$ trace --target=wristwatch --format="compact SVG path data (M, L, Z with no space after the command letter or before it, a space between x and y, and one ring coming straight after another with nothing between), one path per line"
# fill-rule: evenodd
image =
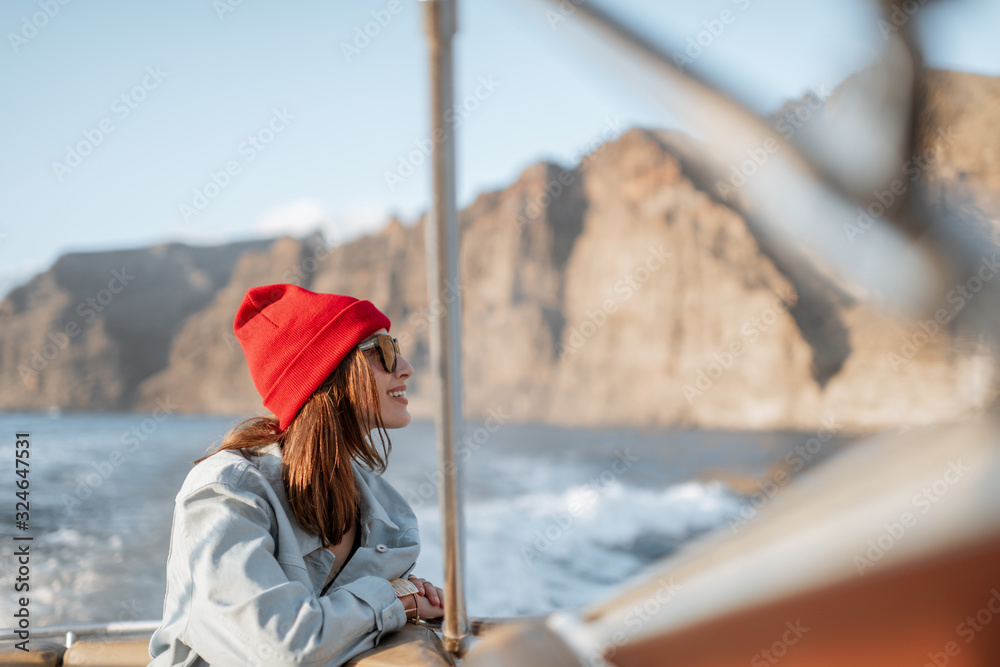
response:
M410 581L406 579L399 578L390 580L390 581L398 598L402 599L408 595L414 595L414 608L406 610L406 617L409 622L415 622L419 621L419 614L417 600L417 595L419 595L419 589Z

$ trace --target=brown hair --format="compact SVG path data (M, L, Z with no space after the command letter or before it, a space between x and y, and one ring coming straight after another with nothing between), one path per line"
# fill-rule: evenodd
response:
M254 450L276 441L282 450L282 482L295 518L306 532L320 537L326 545L338 544L358 514L358 497L351 460L356 460L371 470L383 473L392 446L381 419L379 398L374 375L364 352L354 349L334 370L308 400L285 430L280 432L278 420L272 417L255 417L244 420L228 432L217 449L193 463L197 463L222 450ZM367 438L366 421L378 430L382 455ZM246 451L239 451L245 458L250 459Z

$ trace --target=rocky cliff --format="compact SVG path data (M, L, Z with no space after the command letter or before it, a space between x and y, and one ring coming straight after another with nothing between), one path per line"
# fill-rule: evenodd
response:
M147 410L166 400L183 412L242 413L262 409L231 327L242 293L252 285L290 281L316 291L347 293L371 300L386 312L416 373L410 383L411 413L429 417L427 323L431 312L462 304L465 407L470 418L500 412L514 419L578 424L689 425L717 428L814 428L831 416L843 429L861 429L949 419L992 402L996 385L993 357L978 345L957 345L947 331L881 314L800 263L794 267L774 256L746 222L699 180L683 159L685 138L666 132L633 129L571 166L535 164L504 190L482 194L462 213L461 280L427 301L422 219L409 227L394 220L382 231L339 247L326 247L319 236L198 248L175 244L137 250L67 255L0 304L0 407L7 409ZM922 194L943 213L962 206L986 221L996 214L994 194L1000 189L1000 134L985 125L1000 88L995 78L932 71L927 75L922 141L932 141L936 124L945 123L959 138L931 168Z
M168 366L174 342L194 314L202 310L220 289L230 282L233 267L246 254L266 247L271 243L255 241L203 248L171 244L138 249L64 255L47 271L9 293L0 308L0 405L5 409L46 409L53 406L83 410L128 410L136 406L136 397L142 383Z

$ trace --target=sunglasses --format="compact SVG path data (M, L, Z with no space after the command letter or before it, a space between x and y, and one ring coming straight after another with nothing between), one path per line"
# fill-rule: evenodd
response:
M400 353L397 339L386 334L379 334L374 338L358 345L358 349L362 351L373 349L377 350L383 366L387 373L394 373L397 366L397 355Z

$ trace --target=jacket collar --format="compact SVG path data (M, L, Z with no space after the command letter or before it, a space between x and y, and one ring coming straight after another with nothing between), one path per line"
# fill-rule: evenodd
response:
M261 456L260 469L265 472L285 508L302 555L309 553L324 546L319 536L307 533L295 520L286 496L281 478L281 450L277 443L271 443L257 450ZM381 521L394 530L398 530L398 525L394 523L370 487L365 475L360 469L360 465L352 459L351 463L359 496L360 525L365 534L370 534L372 522Z

